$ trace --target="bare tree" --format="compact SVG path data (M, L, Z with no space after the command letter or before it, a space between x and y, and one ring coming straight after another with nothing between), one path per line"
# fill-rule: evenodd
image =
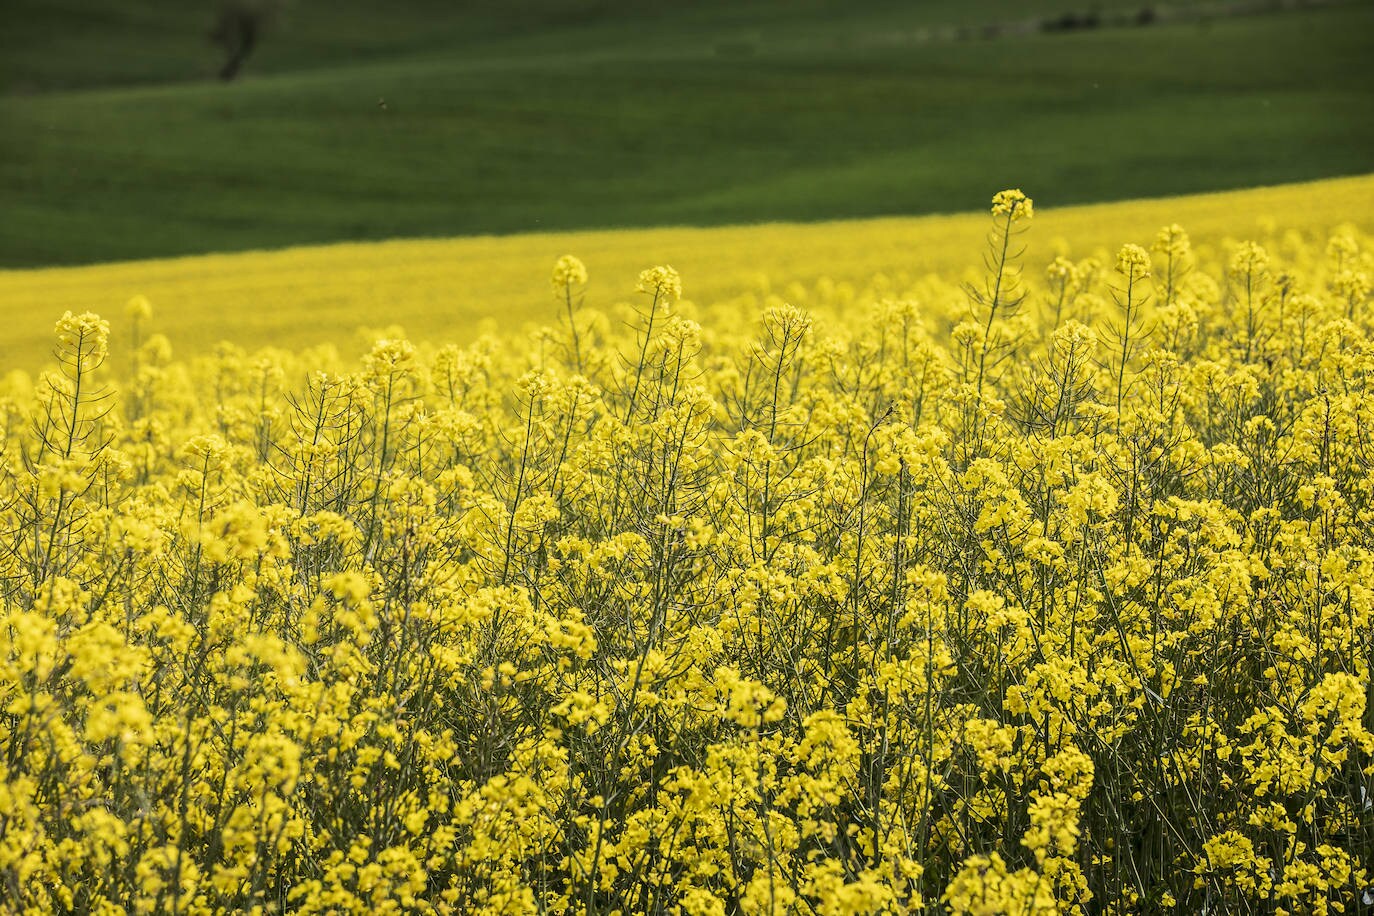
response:
M210 33L210 40L224 50L225 58L218 74L220 79L227 81L233 80L257 45L263 33L282 6L282 0L221 0L215 26Z

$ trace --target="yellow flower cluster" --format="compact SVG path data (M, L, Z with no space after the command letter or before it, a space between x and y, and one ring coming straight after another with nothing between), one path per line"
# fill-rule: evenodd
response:
M1009 189L997 193L993 198L991 211L994 216L1007 216L1012 221L1032 219L1033 213L1033 201L1019 189Z
M677 301L681 297L682 287L679 275L671 266L658 266L641 272L636 287L638 291L651 295L656 303L662 303L666 306Z
M556 262L551 279L552 284L555 290L563 290L586 283L588 276L586 268L582 261L573 255L565 255Z
M1374 826L1374 740L1369 703L1374 647L1374 256L1357 230L1195 248L1178 225L1122 251L1115 274L1105 253L1024 266L1012 239L1033 211L1024 194L1003 191L993 202L987 276L800 286L752 302L692 303L671 267L644 271L635 306L595 301L582 261L557 261L547 328L446 344L381 333L364 358L222 346L209 356L175 361L147 299L129 304L136 348L108 353L109 325L92 314L62 316L55 367L35 378L11 373L0 387L0 897L14 913L723 914L1346 912L1370 889Z
M1117 257L1116 268L1117 272L1126 277L1128 281L1133 282L1150 277L1151 264L1150 255L1143 247L1133 244L1127 244L1120 249ZM1174 249L1170 247L1166 247L1166 253L1172 253ZM1166 246L1171 245L1171 242L1165 242Z

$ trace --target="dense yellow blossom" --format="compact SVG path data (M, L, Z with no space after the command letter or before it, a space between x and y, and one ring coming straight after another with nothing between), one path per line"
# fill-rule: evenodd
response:
M1032 261L1016 245L1050 217L1010 190L993 199L987 252L967 251L968 272L801 283L776 275L743 299L694 298L694 275L658 266L605 291L575 256L540 261L544 325L445 342L378 327L355 360L328 346L297 352L226 345L176 359L155 297L134 300L116 321L68 312L56 324L57 360L37 377L11 372L0 390L0 910L19 913L888 914L1343 912L1372 890L1374 743L1369 707L1374 620L1374 343L1371 241L1349 226L1206 244L1178 225Z

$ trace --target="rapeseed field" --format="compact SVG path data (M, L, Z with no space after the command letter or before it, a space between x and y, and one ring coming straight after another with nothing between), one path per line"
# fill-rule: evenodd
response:
M313 349L205 344L180 357L166 332L185 308L233 321L277 307L227 283L244 260L176 262L150 271L179 284L220 263L219 278L165 311L166 289L121 290L115 267L64 275L49 368L0 383L0 768L0 901L20 913L885 914L916 913L1354 913L1374 900L1374 733L1369 701L1374 645L1374 246L1351 219L1365 178L1305 208L1301 191L1270 191L1271 223L1198 206L1205 246L1169 217L1124 238L1088 218L1045 240L1046 214L1015 189L910 257L911 276L826 261L818 246L787 253L798 267L731 299L698 298L693 285L720 281L645 259L629 282L585 251L548 256L499 324L446 341L429 327L382 331L356 360L322 327ZM373 327L390 323L377 298L358 288L339 293ZM448 276L421 278L429 302L466 295ZM13 274L0 283L12 303L36 276ZM117 294L128 304L88 311L79 303ZM733 266L774 257L737 249Z
M856 297L919 295L918 284L932 274L955 280L976 279L986 221L981 213L940 216L694 228L677 227L390 241L110 263L79 267L0 270L0 305L7 321L0 342L0 363L34 373L50 358L52 317L66 310L116 314L136 294L158 306L157 330L168 337L178 357L205 355L224 339L252 349L269 346L298 350L330 343L348 357L361 355L376 337L403 334L417 340L465 340L487 331L509 331L547 323L547 265L570 250L595 268L587 290L589 301L605 309L627 301L645 264L671 263L691 280L685 294L696 304L757 312L770 294L808 307L838 289ZM1318 234L1351 219L1370 232L1368 201L1374 201L1374 177L1362 176L1228 192L1041 210L1035 232L1025 239L1029 261L1042 264L1063 250L1108 261L1121 239L1147 239L1161 224L1186 224L1197 247L1210 253L1229 238L1252 238L1272 244L1283 229ZM114 322L111 337L116 351L131 346L127 323ZM866 288L881 273L883 291Z

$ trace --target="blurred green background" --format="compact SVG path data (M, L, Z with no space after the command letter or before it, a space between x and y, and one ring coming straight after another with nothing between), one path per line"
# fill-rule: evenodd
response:
M937 0L923 3L852 0L568 0L391 0L8 0L0 50L0 266L20 267L348 240L670 224L701 225L955 211L981 207L997 188L1020 185L1043 206L1251 186L1374 171L1374 2L1158 4L1061 0ZM256 37L233 81L217 77L249 20Z

